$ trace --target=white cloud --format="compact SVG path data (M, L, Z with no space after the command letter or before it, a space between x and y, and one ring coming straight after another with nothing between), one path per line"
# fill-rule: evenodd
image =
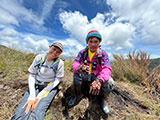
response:
M1 0L0 9L1 16L0 17L0 23L3 24L10 26L10 25L14 25L19 26L20 22L22 24L27 22L28 26L29 27L38 31L46 31L46 28L42 25L44 25L44 20L49 16L53 6L56 0L51 0L40 2L43 3L44 3L41 9L42 9L41 13L37 13L33 11L31 10L33 9L28 9L24 7L23 2L18 0Z
M73 37L77 40L81 42L85 43L85 38L87 34L88 31L93 29L97 29L102 35L103 40L102 41L103 46L107 48L110 47L114 48L114 50L121 50L133 47L133 45L131 42L132 38L134 34L134 26L128 23L123 24L123 23L116 22L110 25L108 23L109 20L105 20L108 15L107 14L103 14L97 13L96 17L94 18L90 21L88 21L87 16L82 15L81 13L76 11L74 12L68 12L64 11L66 12L62 12L59 16L64 29L70 33L71 37Z
M127 20L132 24L134 24L141 33L141 39L146 41L146 43L153 44L160 44L160 30L159 32L160 26L160 12L158 12L160 9L159 10L160 1L158 0L150 1L152 0L137 0L139 1L131 0L106 0L107 4L109 4L112 8L112 9L116 15L120 17L120 19Z
M23 46L25 48L24 51L28 52L29 49L29 52L36 53L43 53L47 52L48 48L49 48L49 44L48 40L44 39L37 41L36 41L30 37L25 37L27 38L24 38L25 43L24 41Z
M0 14L1 12L0 19L0 23L3 24L13 24L18 26L19 24L16 18L6 11L4 9L0 8Z
M87 26L88 22L87 16L83 16L80 12L76 11L74 13L70 12L65 12L67 11L60 13L59 17L64 29L70 33L71 37L75 37L73 38L77 39L81 41L84 41L86 32L87 32L89 26L88 25Z
M106 45L106 47L108 46L112 46L112 48L113 48L117 51L129 48L132 48L133 46L132 42L131 44L132 37L134 34L134 27L131 25L127 23L125 24L119 23L115 23L113 24L112 24L104 29L104 31L102 31L103 36L104 40L103 39L102 44L105 48Z
M61 54L69 57L75 57L78 53L80 50L84 48L82 44L81 44L77 41L73 39L67 39L63 41L60 41L64 46L65 49L63 53Z
M10 28L6 28L0 31L0 44L10 47L14 47L19 43L19 39L18 39L14 36L18 34L17 33L14 29Z
M151 54L150 58L152 59L159 58L160 58L160 55L158 54L153 54L155 53Z
M16 21L18 21L18 22L18 23L16 22L16 26L21 20L29 22L34 22L39 24L43 24L42 23L38 18L32 11L33 10L29 10L24 7L18 0L1 0L0 9L6 12L2 14L4 15L3 16L7 19L5 20L10 20L10 21L14 18L15 18L15 22ZM10 19L11 17L11 20Z
M0 44L8 47L13 48L17 50L19 50L23 52L30 53L43 53L47 52L48 48L49 48L49 44L48 40L51 40L52 38L45 37L43 36L39 36L32 34L23 34L19 32L18 32L12 28L5 28L0 31Z
M46 20L49 14L50 16L50 13L54 4L56 1L57 0L46 0L48 1L44 0L44 6L43 7L42 16L41 16L44 21L45 18Z

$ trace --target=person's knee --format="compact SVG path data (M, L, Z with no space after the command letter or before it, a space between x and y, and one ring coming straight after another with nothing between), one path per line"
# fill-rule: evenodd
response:
M114 87L114 83L115 85L113 78L111 76L108 81L107 81L110 86Z
M74 84L81 84L82 82L81 78L78 73L74 73L73 80Z
M112 77L110 77L108 81L104 83L103 83L102 87L102 91L109 93L114 89L114 81Z

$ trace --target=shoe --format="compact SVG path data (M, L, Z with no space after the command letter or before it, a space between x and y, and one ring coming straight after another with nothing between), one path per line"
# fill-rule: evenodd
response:
M109 108L107 102L104 100L102 100L101 103L101 107L103 111L105 114L109 114L110 110L109 112Z
M73 97L69 100L68 105L69 108L75 106L76 105L77 97L73 96L75 97Z
M79 95L77 96L73 96L68 102L68 106L69 108L74 106L78 104L81 100L82 98L83 100L83 95Z

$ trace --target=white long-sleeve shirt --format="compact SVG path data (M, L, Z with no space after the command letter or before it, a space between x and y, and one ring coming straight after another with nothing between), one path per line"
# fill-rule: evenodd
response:
M36 67L35 66L41 59L43 55L44 58L45 54L39 54L41 55L37 55L34 60L30 67L29 66L28 72L30 73L29 76L28 81L30 93L30 95L28 99L31 100L35 100L37 98L41 99L45 94L54 88L59 84L62 79L64 75L64 62L60 59L56 73L54 72L52 68L49 68L52 66L53 62L49 62L46 60L43 65L40 69L40 70ZM36 96L35 90L35 86L36 80L42 82L50 82L50 84L46 87Z
M54 82L52 82L46 87L36 96L35 89L35 75L31 74L29 74L28 82L29 84L29 88L30 94L28 100L35 100L36 98L40 99L47 93L54 88L60 83L61 79L59 78L55 78Z

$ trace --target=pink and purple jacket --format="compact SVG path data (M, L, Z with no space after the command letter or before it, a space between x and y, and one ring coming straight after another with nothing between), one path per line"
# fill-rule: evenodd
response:
M96 53L93 57L91 61L89 60L89 56L87 56L87 61L93 62L96 61L98 62L96 63L99 63L96 58L100 55L102 55L101 63L101 67L99 64L97 64L97 66L95 70L93 70L94 75L98 76L96 77L102 80L104 81L102 82L105 82L110 78L111 74L111 69L108 55L104 50L100 50L100 49L99 47ZM73 64L72 65L73 70L77 73L79 73L77 70L78 66L82 64L83 62L84 57L85 49L82 49L78 54L78 55L75 59ZM87 62L87 66L88 65L91 63Z

